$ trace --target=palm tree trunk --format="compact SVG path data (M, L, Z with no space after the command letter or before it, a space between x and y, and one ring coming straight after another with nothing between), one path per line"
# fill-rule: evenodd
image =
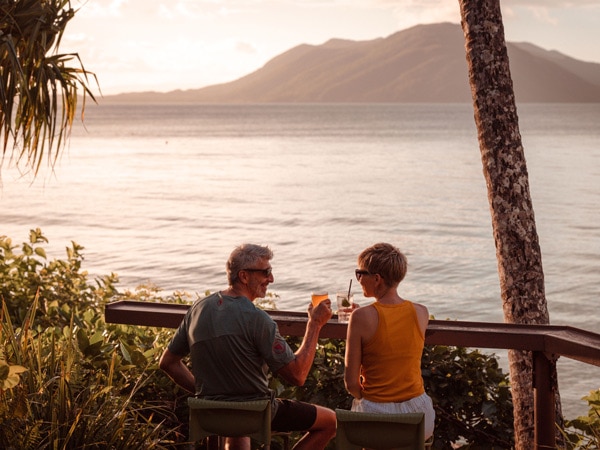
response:
M476 124L492 219L505 321L509 323L532 324L549 324L549 317L545 295L542 261L528 181L528 176L518 123L518 119L501 14L499 0L459 0ZM528 352L514 350L509 352L509 365L514 409L516 450L534 449L534 393L532 383L532 355ZM560 402L557 402L557 418L560 414Z

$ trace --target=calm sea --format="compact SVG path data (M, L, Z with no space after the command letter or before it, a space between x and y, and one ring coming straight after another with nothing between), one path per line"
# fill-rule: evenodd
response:
M85 266L92 276L117 272L123 289L152 281L167 293L177 290L200 292L222 288L226 283L224 263L233 247L242 242L268 244L275 252L273 292L279 294L279 309L305 311L311 290L319 287L331 292L348 289L360 250L380 240L398 245L409 257L409 272L399 291L404 297L426 304L435 318L499 322L503 320L490 215L471 105L319 105L111 105L89 106L84 125L75 125L69 147L53 173L44 171L32 185L32 177L3 167L0 197L0 233L19 243L25 241L31 228L40 227L50 241L50 256L64 259L64 249L72 240L84 246ZM546 291L552 323L569 325L600 333L597 311L600 287L600 104L523 104L518 110L545 273ZM581 397L600 386L600 369L560 358L559 373L565 413L585 412ZM365 302L355 281L352 287L358 302Z

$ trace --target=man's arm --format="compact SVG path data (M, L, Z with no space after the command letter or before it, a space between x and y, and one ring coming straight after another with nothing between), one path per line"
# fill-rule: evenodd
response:
M182 362L182 357L173 353L166 349L162 355L158 366L177 384L191 393L195 393L195 380L193 375L186 365Z
M313 362L316 351L320 330L332 316L331 305L331 300L325 300L313 309L312 303L308 310L308 319L306 331L301 345L295 353L295 359L280 369L277 374L293 385L302 386L305 382Z

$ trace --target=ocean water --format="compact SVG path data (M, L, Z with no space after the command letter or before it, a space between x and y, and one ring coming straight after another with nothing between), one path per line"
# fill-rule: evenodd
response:
M50 241L50 257L63 258L71 240L85 247L84 267L93 276L116 272L124 289L151 282L169 293L175 290L198 292L223 288L226 283L224 264L231 250L242 241L267 244L275 251L273 292L279 295L278 309L305 311L312 289L347 290L360 251L375 242L389 241L407 253L410 271L400 287L401 296L426 304L435 318L497 322L503 321L491 220L471 105L392 104L336 105L97 105L88 106L85 122L74 127L70 144L53 172L46 169L35 179L3 163L0 197L0 233L19 243L27 239L29 229L39 227ZM597 311L600 293L600 104L525 104L517 107L544 267L547 300L552 324L568 325L600 333ZM581 397L600 386L600 369L561 358L558 373L566 415L585 412ZM366 303L355 280L352 287L357 301Z

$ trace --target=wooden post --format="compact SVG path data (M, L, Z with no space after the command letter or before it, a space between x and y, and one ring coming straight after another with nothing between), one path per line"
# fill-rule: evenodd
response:
M556 380L556 367L554 361L548 358L544 352L538 351L532 352L533 364L534 409L535 424L534 437L536 450L556 449L555 428L555 392L553 379Z

